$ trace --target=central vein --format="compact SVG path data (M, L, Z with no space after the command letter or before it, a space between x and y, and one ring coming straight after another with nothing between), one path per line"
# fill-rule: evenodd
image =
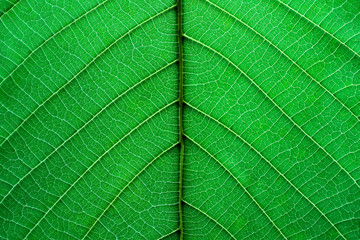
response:
M178 41L179 63L179 138L180 150L179 169L180 167L179 176L179 219L180 239L183 239L183 212L182 208L183 196L183 174L184 152L184 139L183 116L184 98L183 79L183 40L183 30L182 21L183 23L182 14L182 0L177 0L177 17L178 25L177 23L178 29Z

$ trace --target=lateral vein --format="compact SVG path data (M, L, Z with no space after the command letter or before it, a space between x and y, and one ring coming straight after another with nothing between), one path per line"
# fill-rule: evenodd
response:
M30 230L25 237L26 240L28 237L33 231L52 210L61 200L88 172L106 155L126 138L132 134L135 131L145 124L156 115L158 114L176 102L177 101L174 101L161 108L143 121L137 126L130 131L115 143L109 148L91 164L67 189L57 200L44 214Z
M124 191L126 189L131 185L131 183L135 181L141 174L143 172L158 159L164 154L170 150L178 144L179 143L176 143L174 144L162 152L157 156L154 158L146 165L136 174L133 177L119 192L108 205L99 216L93 223L86 233L82 238L83 239L85 239L99 221L103 216L119 197Z
M185 135L187 139L188 139L194 143L196 145L203 151L213 159L230 175L245 192L255 204L261 211L271 223L277 230L284 239L288 239L287 238L280 229L275 223L272 219L266 212L265 210L260 204L254 197L243 185L233 173L219 160L206 149L199 143L190 137L186 135Z
M75 136L81 132L88 125L92 122L103 112L107 109L118 100L124 96L125 96L132 90L150 78L154 76L171 65L178 61L177 58L176 60L168 64L146 77L141 80L126 90L108 103L105 107L101 108L101 110L96 113L88 120L78 129L70 136L67 138L49 154L42 160L36 165L27 172L24 176L19 179L17 183L13 185L6 195L3 198L0 202L0 204L4 201L19 184L28 176L55 153L60 149Z
M282 54L284 56L307 76L320 86L322 88L338 102L347 110L349 111L351 115L357 119L359 122L359 118L352 110L336 97L334 93L330 92L321 82L317 80L311 75L293 59L282 50L276 45L272 42L270 40L255 29L234 15L222 8L208 0L204 0L207 2L211 5L230 16L248 28L263 39L269 44Z
M334 36L335 35L329 32L323 28L318 24L314 22L308 18L304 15L294 9L287 4L279 0L275 0L278 2L282 5L286 7L303 18L312 24L317 27L325 33L332 37L334 39L342 45L348 49L355 55L358 57L360 57L359 53L358 53L350 47L351 46L346 45L346 42L342 42L341 40Z
M257 83L238 66L228 58L221 53L209 46L204 43L185 34L183 36L195 42L215 53L225 60L234 67L246 77L268 100L290 121L291 121L294 126L298 129L309 139L328 156L335 162L344 173L346 173L356 186L360 188L359 184L357 182L352 176L327 150L323 147L312 137L306 132L277 104Z
M215 219L213 218L205 212L199 208L195 206L184 200L183 201L184 203L190 207L196 210L201 213L209 219L213 221L214 223L220 227L227 233L231 236L232 239L236 239L234 235L227 229Z
M186 101L186 105L197 111L215 122L226 129L237 137L247 145L254 151L264 160L287 182L304 198L325 218L329 223L339 234L343 239L346 239L343 235L335 225L307 196L303 193L281 172L272 164L270 160L269 160L259 151L247 141L240 135L233 130L217 119L204 112L192 105L187 102Z
M8 141L11 136L22 127L25 122L31 117L46 103L55 96L75 79L91 65L101 56L106 52L113 46L122 39L127 36L135 30L143 25L148 22L166 12L174 8L177 5L173 5L162 11L152 16L129 30L121 36L114 41L108 46L104 49L98 54L87 64L69 80L63 85L54 92L44 101L39 105L20 123L18 127L17 127L0 143L0 147L7 141Z

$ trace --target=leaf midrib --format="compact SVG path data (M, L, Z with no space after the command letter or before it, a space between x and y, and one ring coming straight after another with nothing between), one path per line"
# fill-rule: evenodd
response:
M183 42L183 36L184 38L183 29L183 20L182 16L183 12L183 4L182 0L177 0L177 32L178 36L179 66L179 100L179 143L180 147L179 166L179 200L178 204L179 214L179 220L180 240L184 239L183 218L183 210L182 206L183 200L183 181L184 159L185 150L184 141L184 128L183 124L184 102L184 75Z
M124 36L140 26L144 23L149 21L153 18L177 6L178 26L178 37L179 59L172 62L162 68L134 85L127 90L118 97L114 99L97 113L78 130L66 140L40 163L44 161L61 147L95 118L105 109L123 95L130 90L158 72L178 61L179 63L179 99L174 102L179 102L179 142L167 149L151 161L139 172L133 177L113 200L89 229L83 238L85 238L102 216L122 192L127 187L149 166L160 156L168 150L178 144L180 145L180 152L179 163L180 167L179 192L179 229L169 233L169 235L176 231L180 231L180 239L183 239L183 230L182 203L185 203L206 215L208 215L184 200L182 194L182 183L184 155L184 138L186 137L199 146L220 164L239 184L248 193L246 189L241 184L237 178L218 160L199 144L184 134L183 115L184 106L187 105L202 113L230 131L246 143L249 144L247 141L243 140L241 136L221 122L184 101L184 70L183 47L183 38L185 37L198 43L217 53L226 60L248 78L285 116L309 138L333 160L337 163L342 170L359 186L353 177L318 143L310 136L289 116L271 98L242 70L238 66L225 56L219 52L203 43L184 34L182 24L182 0L177 0L177 4L172 6L150 18L130 30L110 45L103 51L94 58L70 80L42 103L1 143L0 146L5 142L41 107L82 72L101 55ZM270 44L278 50L308 76L321 86L325 91L329 93L345 108L355 117L359 119L347 106L338 99L326 88L309 74L283 51L264 36L235 16L208 0L205 1L221 10L234 18L252 30ZM323 215L343 238L346 239L337 228L318 207L301 192L279 171L257 150L250 144L250 147L266 161L287 181ZM360 56L355 51L319 26L312 22L313 24L321 29L350 50L357 56ZM27 235L28 236L32 231L63 196L68 192L69 188L47 212ZM286 238L281 231L261 207L259 207L279 231L284 238ZM38 47L28 56L24 60L20 65L24 63L34 52L49 40L48 38L45 42ZM311 21L284 3L278 1L309 21ZM92 11L109 0L106 0L94 8L84 14L80 18ZM225 228L220 224L233 238L236 238ZM142 124L131 130L129 134L137 129ZM91 169L92 164L85 172L85 173ZM70 22L66 27L74 23ZM172 102L165 107L175 103ZM54 35L64 30L62 29ZM151 118L146 118L145 122ZM17 69L16 68L8 77ZM95 163L104 155L94 162ZM156 115L159 111L152 115ZM113 148L116 144L108 150ZM217 223L217 221L211 218L213 220ZM256 204L257 202L253 199Z

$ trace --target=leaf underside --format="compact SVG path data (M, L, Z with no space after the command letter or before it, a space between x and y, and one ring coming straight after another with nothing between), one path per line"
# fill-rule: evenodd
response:
M0 0L1 49L0 54L0 239L241 239L360 239L360 4L358 0L336 1L306 0L185 0L177 2L173 0L92 0L86 1ZM179 20L183 24L179 33Z

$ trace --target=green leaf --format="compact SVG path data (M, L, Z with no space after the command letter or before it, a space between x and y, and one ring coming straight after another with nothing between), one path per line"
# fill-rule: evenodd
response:
M230 1L212 0L90 0L86 1L54 0L0 0L0 7L0 157L0 239L360 239L360 5L358 0L337 1L255 0Z

